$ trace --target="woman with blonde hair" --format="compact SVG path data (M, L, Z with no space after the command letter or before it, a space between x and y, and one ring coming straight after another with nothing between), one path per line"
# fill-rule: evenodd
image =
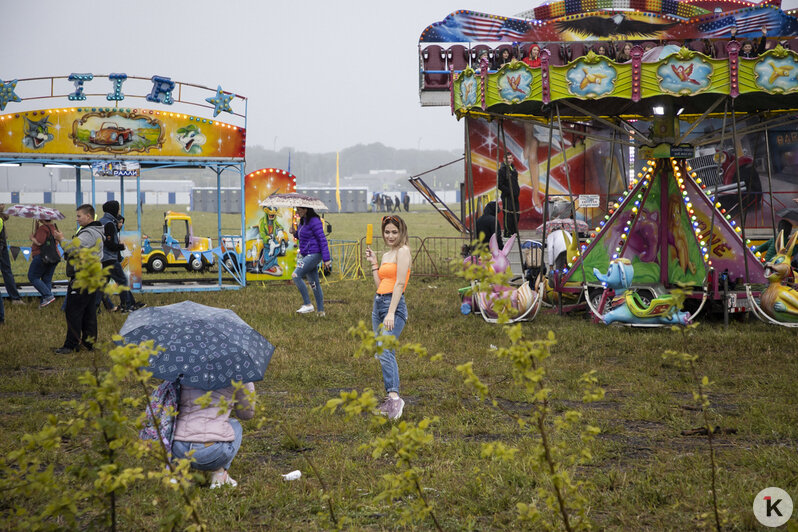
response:
M373 332L398 338L405 326L408 316L404 293L410 274L412 260L408 242L408 233L406 223L398 216L386 216L382 218L381 228L383 240L388 249L379 264L374 252L367 245L366 258L370 263L374 282L377 290L374 300L372 314ZM380 362L385 390L388 395L379 408L380 412L392 420L400 419L405 404L399 393L399 372L394 350L386 349L377 357Z

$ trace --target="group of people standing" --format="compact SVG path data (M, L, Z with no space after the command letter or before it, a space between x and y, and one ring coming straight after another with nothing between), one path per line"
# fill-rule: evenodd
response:
M397 195L392 199L389 195L376 193L372 196L372 210L375 212L394 212L401 211L402 207L404 207L405 212L409 212L410 199L408 194L404 194L402 198Z

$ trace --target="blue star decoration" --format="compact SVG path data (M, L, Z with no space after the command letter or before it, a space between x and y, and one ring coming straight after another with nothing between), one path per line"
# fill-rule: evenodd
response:
M8 102L20 102L21 100L18 95L15 94L14 90L17 84L17 80L7 82L0 79L0 111L4 110Z
M206 98L206 101L214 105L214 118L222 111L233 113L229 103L235 95L233 94L226 94L219 85L215 96L211 98Z

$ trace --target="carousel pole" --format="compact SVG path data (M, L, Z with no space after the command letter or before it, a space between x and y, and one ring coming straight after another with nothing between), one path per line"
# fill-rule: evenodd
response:
M718 173L715 184L715 190L712 199L712 205L709 232L707 239L708 243L708 249L712 250L713 242L715 213L717 209L716 204L718 200L718 189L719 185L722 180L722 165L718 164ZM728 99L724 104L724 112L723 116L720 140L720 148L722 152L727 122L728 112ZM722 303L724 308L724 326L728 327L727 284L725 281L723 285ZM713 294L722 287L718 284L717 271L713 276Z
M548 244L547 233L546 233L549 214L549 198L550 184L551 162L553 134L553 111L549 111L549 135L547 149L546 177L544 203L543 208L543 227L541 247L542 251L542 259L545 265L547 254L551 253ZM562 293L558 291L558 314L562 315ZM555 290L559 287L559 274L555 270L554 274ZM544 295L546 288L544 287Z
M471 215L469 225L469 230L471 234L471 239L479 235L474 235L475 231L474 190L472 165L472 161L470 141L470 134L469 117L466 116L465 124L466 172L466 192L469 204L469 208Z
M738 207L740 215L740 226L743 243L743 252L745 271L745 280L746 286L750 282L746 237L745 227L746 219L744 206L742 200L741 181L739 161L739 153L736 153L735 159L738 203ZM735 152L737 148L736 119L736 114L734 108L734 99L731 100L732 122L732 134Z
M557 118L560 137L560 144L561 152L563 155L563 167L564 165L568 191L569 201L571 205L571 211L574 229L573 236L577 241L576 246L580 268L583 278L583 282L586 283L587 281L586 275L584 269L584 263L581 259L581 247L578 238L578 234L576 216L576 211L572 191L569 168L564 140L564 134L561 119L559 105L556 105Z
M777 225L775 219L775 212L773 200L772 177L771 156L769 144L769 133L767 124L766 123L764 132L766 152L767 167L768 187L771 208L770 210L774 242L777 237L776 230L777 232Z

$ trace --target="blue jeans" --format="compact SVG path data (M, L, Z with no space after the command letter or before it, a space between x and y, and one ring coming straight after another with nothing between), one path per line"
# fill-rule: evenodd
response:
M180 441L174 440L172 450L174 456L180 459L185 458L189 451L194 450L193 459L191 466L196 469L204 471L215 471L223 468L227 471L230 467L232 462L240 448L242 440L243 431L239 421L230 417L228 421L234 430L234 440L231 442L215 442L208 446L204 443L199 443Z
M385 295L376 294L374 301L372 315L372 326L375 334L390 335L396 338L399 337L406 323L408 315L404 296L403 294L395 311L393 331L380 330L383 321L389 310L392 294L383 294ZM400 383L398 367L394 350L385 349L380 355L376 357L380 362L382 370L384 386L387 393L394 392L398 393Z
M292 279L299 291L302 297L304 306L310 304L309 294L304 282L304 278L309 282L315 298L317 310L320 312L324 310L323 303L323 295L318 274L318 267L322 260L322 256L319 252L303 256L297 256L297 266L292 275Z
M37 255L32 258L28 273L28 279L42 296L42 301L52 298L51 283L57 264L47 264L42 260L41 255Z
M132 309L135 304L135 300L133 294L128 288L128 284L124 269L119 261L102 261L103 268L110 265L109 275L109 279L114 281L120 287L126 288L119 293L121 307L125 309ZM103 291L98 291L98 295L99 299L97 305L103 302L108 310L112 309L114 305L109 297L105 295Z

